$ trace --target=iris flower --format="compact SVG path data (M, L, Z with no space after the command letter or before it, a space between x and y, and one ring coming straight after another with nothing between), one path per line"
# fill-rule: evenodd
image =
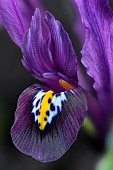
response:
M113 107L112 109L113 101L113 13L109 6L108 0L73 0L73 2L75 2L78 7L82 21L86 31L85 42L82 51L82 60L83 65L87 68L87 72L89 76L93 78L94 82L93 87L96 93L95 94L94 98L91 97L89 103L89 115L92 119L96 126L100 136L105 136L106 132L108 131L113 114ZM81 80L81 84L82 86L82 82ZM87 82L88 86L89 82Z
M4 25L12 39L16 44L20 46L23 54L22 63L27 70L38 80L40 80L42 84L35 84L27 88L20 96L18 100L17 107L15 114L15 120L11 130L11 134L13 142L18 149L25 154L30 155L37 160L44 162L52 161L57 159L63 155L69 148L76 138L79 130L83 122L86 115L87 107L85 91L78 85L77 68L77 60L70 40L68 35L63 28L59 21L55 20L55 18L48 12L46 12L45 17L45 22L48 28L48 36L44 38L43 33L44 28L42 27L41 20L41 15L39 9L36 9L30 25L29 29L25 29L24 21L17 5L16 0L3 0L2 3L0 12Z

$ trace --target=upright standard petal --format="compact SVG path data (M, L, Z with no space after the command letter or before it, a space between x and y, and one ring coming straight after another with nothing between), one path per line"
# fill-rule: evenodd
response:
M20 46L22 41L23 35L25 33L25 29L24 22L21 15L20 11L18 7L17 1L15 0L0 0L0 13L2 21L2 22L4 26L8 32L13 41L19 46Z
M22 47L23 57L22 62L25 67L33 76L49 85L53 87L56 92L58 88L59 89L60 89L59 80L62 79L66 81L75 85L77 82L76 57L69 38L67 34L64 30L59 22L55 20L53 16L51 14L47 13L46 14L46 20L49 30L49 34L47 39L46 40L43 38L41 22L41 17L40 12L37 8L32 19L31 27L30 28L26 33L26 34L23 39Z
M63 28L60 22L56 20L55 19L50 13L46 12L46 21L50 31L49 40L49 45L52 56L53 59L55 64L56 70L60 73L64 74L69 79L73 81L73 80L77 82L77 58L76 56L73 48L69 37L68 35Z
M31 26L30 28L26 33L23 39L22 47L21 47L23 55L23 57L22 62L26 69L37 79L43 82L44 83L45 81L48 85L52 85L48 87L50 88L51 86L53 87L57 87L58 81L57 75L54 68L55 67L54 65L50 51L48 47L48 41L43 39L41 21L41 15L39 10L37 9L36 8L35 14L32 18ZM47 78L43 77L45 76L49 76ZM57 78L57 82L56 84L56 80ZM51 80L55 80L55 82L53 81Z
M85 26L86 32L85 43L82 50L82 62L87 69L88 74L94 79L94 87L97 93L98 99L99 102L102 109L102 114L100 114L100 119L103 119L103 122L108 122L110 118L111 111L112 105L112 101L111 94L113 86L113 37L113 33L112 29L113 25L113 14L110 8L109 9L108 1L106 0L86 0L88 1L82 0L74 0L78 7L81 15L82 21Z
M46 112L47 116L52 115L56 112L55 116L52 118L52 122L50 121L50 117L43 120L44 121L48 121L49 124L47 124L44 130L41 130L36 118L34 120L34 117L33 110L37 112L36 108L38 109L39 102L40 102L36 97L40 97L42 103L40 105L41 109L43 106L43 101L44 101L46 97L44 95L44 98L41 90L43 90L37 85L33 85L25 90L21 95L19 98L16 112L15 113L15 121L13 126L11 130L11 133L12 139L16 147L22 152L33 157L34 158L42 162L47 162L55 160L61 157L69 148L75 140L78 132L83 121L86 115L87 108L86 99L84 92L80 87L76 88L76 89L65 92L62 92L58 94L56 94L56 100L52 99L51 101L49 97L48 103L50 103L52 101L49 112L50 113ZM42 114L38 112L37 117L41 115ZM57 103L60 106L56 107ZM34 109L33 106L37 106ZM39 95L37 94L42 93ZM35 101L34 99L35 96ZM42 115L44 114L43 112Z

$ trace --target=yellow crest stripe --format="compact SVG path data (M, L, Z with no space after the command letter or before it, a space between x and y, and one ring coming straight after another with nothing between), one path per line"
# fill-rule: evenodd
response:
M53 96L54 92L51 90L50 90L46 92L42 99L42 101L40 105L40 108L38 118L38 122L40 130L44 130L45 127L47 122L47 116L48 118L47 111L49 110L50 106Z

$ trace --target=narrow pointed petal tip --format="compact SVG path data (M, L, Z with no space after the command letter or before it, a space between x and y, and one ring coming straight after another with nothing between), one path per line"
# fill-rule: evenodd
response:
M43 131L39 129L38 124L38 123L34 121L34 116L32 112L31 114L32 108L32 103L33 97L42 89L37 85L33 85L25 90L20 96L18 102L17 109L15 113L15 121L13 127L12 125L11 133L12 139L14 144L21 152L31 156L35 159L40 161L43 162L48 162L56 160L62 156L70 147L75 140L77 136L79 130L83 122L86 115L87 108L86 99L85 95L82 89L80 88L79 87L73 90L66 92L64 92L66 99L63 103L62 106L62 110L59 114L55 116L51 124L48 125Z
M48 30L44 20L45 12L44 6L43 6L41 1L39 0L29 0L25 1L21 0L23 1L18 1L18 5L22 15L22 17L24 21L24 23L26 30L30 27L31 19L34 14L36 8L39 8L42 16L42 24L44 28L43 32L45 37L46 37L47 34L48 36Z

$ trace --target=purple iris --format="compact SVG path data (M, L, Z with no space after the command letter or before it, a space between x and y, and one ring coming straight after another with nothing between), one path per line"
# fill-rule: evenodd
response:
M29 28L25 27L25 24L23 18L15 0L3 0L0 10L1 15L3 23L8 32L12 39L17 45L21 47L23 56L22 61L24 66L35 78L41 82L41 85L36 84L29 87L21 94L18 101L17 108L15 114L15 121L13 127L12 125L11 134L13 142L18 149L25 154L30 155L34 158L43 162L46 162L55 160L62 156L75 140L78 132L85 118L87 109L86 98L84 90L78 85L77 70L77 63L76 56L73 49L68 35L63 28L59 21L55 20L53 16L50 13L46 12L45 17L45 22L48 29L48 33L47 37L43 36L44 27L42 27L41 21L41 16L40 11L36 9Z
M82 61L83 65L87 68L87 71L88 75L92 77L94 81L94 83L93 87L95 91L96 92L94 98L91 97L89 101L89 116L91 117L97 128L100 136L105 136L106 133L110 125L111 119L113 114L113 110L112 106L113 102L113 13L110 8L109 5L108 0L73 0L73 2L75 2L78 7L81 17L86 32L85 41L82 51ZM89 85L89 82L87 82L87 85ZM93 89L92 89L91 94L93 90ZM82 80L81 83L82 85Z

